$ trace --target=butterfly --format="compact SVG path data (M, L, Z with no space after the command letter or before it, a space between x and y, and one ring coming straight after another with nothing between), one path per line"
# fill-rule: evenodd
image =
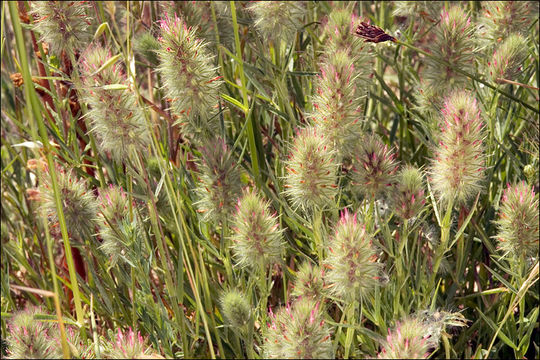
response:
M396 42L395 38L387 34L379 27L370 24L365 22L361 22L357 27L354 34L362 38L367 42L372 42L377 43L387 41L391 41Z

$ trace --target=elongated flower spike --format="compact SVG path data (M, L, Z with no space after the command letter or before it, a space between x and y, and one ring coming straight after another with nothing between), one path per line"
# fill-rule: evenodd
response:
M484 154L483 150L484 124L479 106L476 100L470 93L464 91L455 93L446 99L441 118L441 132L439 138L439 145L436 149L434 158L429 172L435 193L445 203L451 199L457 204L463 204L483 190Z
M329 287L331 293L345 301L357 300L365 296L374 289L378 282L381 264L377 262L377 257L374 249L372 245L372 236L366 232L365 224L360 223L357 219L357 214L350 214L346 208L341 214L341 218L335 227L335 235L330 239L328 255L324 262L324 267L328 268L325 272L325 280Z
M269 265L280 262L284 251L283 234L283 230L279 228L278 218L270 212L269 203L265 201L251 189L243 192L242 198L238 200L236 217L235 215L232 226L234 233L231 238L233 242L232 247L235 256L241 266L248 266L258 269L264 269Z
M110 359L130 359L147 358L151 356L158 359L162 358L159 354L155 354L152 348L146 345L146 340L141 336L140 332L134 332L130 326L127 331L122 331L119 327L117 330L116 336L109 329L109 339L104 345L103 357Z
M468 14L460 6L453 6L448 10L442 10L440 14L440 21L435 28L435 36L434 41L430 43L428 49L435 58L429 57L425 58L426 67L422 74L422 81L417 95L421 110L431 114L438 112L442 106L442 100L450 94L456 88L466 88L470 81L467 77L454 69L459 69L469 72L473 72L473 65L478 50L476 44L476 28ZM436 59L441 59L449 63L449 65L442 64Z
M528 55L526 41L524 37L518 34L512 34L501 44L495 50L491 59L488 63L488 67L489 75L494 82L500 83L504 83L504 80L516 80L522 72L524 62L527 58Z
M334 198L337 192L337 177L336 173L339 166L335 159L335 150L333 150L327 139L320 130L314 127L308 127L299 131L294 139L290 152L289 159L286 163L287 175L285 178L285 193L291 200L294 208L300 208L305 211L309 212L316 208L321 208L333 204Z
M86 239L95 233L98 207L96 199L91 190L88 189L86 181L75 177L71 170L67 171L57 166L56 171L58 190L62 198L62 208L67 229L72 235L76 235L78 240ZM56 205L56 201L51 180L49 175L45 173L41 176L40 194L41 208L42 213L48 218L53 227L56 227L59 221Z
M308 359L333 358L331 335L330 327L324 322L324 312L321 307L319 302L304 298L300 298L291 305L290 303L283 307L275 314L269 309L269 321L265 334L265 341L263 347L263 353L265 358L289 359L294 358Z
M213 63L213 57L208 50L207 43L200 39L196 29L187 26L184 20L175 15L173 19L167 16L160 21L161 35L158 39L161 45L157 53L161 63L158 69L162 76L166 95L171 101L171 110L180 118L175 124L181 124L183 133L194 141L203 142L215 136L219 127L219 119L217 115L217 108L219 101L219 89L222 82Z
M392 197L394 205L394 211L403 219L410 219L419 214L425 204L425 200L422 174L419 169L409 165L402 169L398 175L396 187Z
M322 301L324 299L326 292L326 286L324 276L324 269L322 269L317 265L312 265L310 261L306 261L301 264L296 273L296 279L294 283L294 287L292 293L293 296L311 299L318 301Z
M243 330L249 322L251 315L251 307L244 293L234 289L230 290L226 291L221 295L220 302L225 323L239 330Z
M64 50L68 56L84 46L86 46L91 38L91 35L88 29L91 24L91 17L88 16L89 2L85 1L35 1L30 3L32 8L31 13L35 18L34 23L34 29L41 34L40 41L48 43L52 53L59 55Z
M499 231L496 237L499 242L499 246L505 255L510 255L518 259L527 259L538 256L539 240L539 200L533 189L523 182L512 185L508 184L507 188L504 192L499 210L499 217L496 223Z
M194 204L197 208L197 210L202 216L203 221L212 222L215 224L222 223L228 216L234 212L237 199L242 193L241 188L240 175L238 167L229 148L223 139L218 138L211 141L207 141L201 149L201 158L198 162L199 185L195 190L198 196L198 200Z
M361 92L357 85L358 74L346 50L339 49L331 58L321 64L321 73L316 82L317 89L313 101L314 110L310 115L314 123L318 128L325 135L340 157L350 155L355 142L362 132L360 119L361 105Z
M40 321L34 319L35 315L42 313L41 308L31 306L22 311L16 312L10 320L7 327L8 331L6 338L8 347L8 359L52 359L61 358L63 354L61 350L59 333L55 323Z
M130 87L125 74L119 63L103 67L113 57L110 51L98 45L88 47L81 57L80 65L82 85L81 91L83 98L91 107L88 115L91 125L91 130L97 137L101 150L108 152L116 162L122 162L134 151L144 152L150 141L143 111L138 103L136 95ZM119 85L126 88L110 88Z
M306 12L306 7L303 1L294 2L288 1L255 1L247 8L254 15L254 25L264 39L282 40L286 43L292 43L293 37L302 25L302 21Z
M512 34L520 34L524 36L528 35L530 30L530 26L538 17L538 2L534 1L487 1L482 3L482 15L479 19L481 26L479 29L479 38L488 49L496 46L505 40Z
M336 52L342 52L348 60L348 64L353 64L354 76L358 93L362 90L366 92L371 84L371 80L370 76L373 69L373 56L370 52L370 46L364 42L362 38L355 36L351 36L355 31L360 21L358 17L353 13L351 5L344 5L337 3L328 16L328 20L323 30L324 43L322 64L337 65L334 61Z
M111 264L114 265L121 259L131 264L135 264L138 257L146 255L144 250L139 246L144 242L140 241L142 235L139 221L136 217L136 203L132 203L134 218L130 220L129 209L129 200L126 194L121 187L116 187L111 184L108 188L100 191L99 201L100 203L98 219L100 230L99 234L102 240L100 247L111 259Z
M402 322L398 322L393 330L388 329L388 334L385 341L382 344L382 348L377 358L384 359L426 359L430 354L430 349L434 348L437 344L428 332L428 327L421 322L419 318L413 317L404 319Z
M398 165L395 159L395 154L392 149L382 142L379 136L372 134L367 134L357 143L353 153L351 178L353 182L353 190L358 193L370 198L374 198L385 195L390 189L395 182Z

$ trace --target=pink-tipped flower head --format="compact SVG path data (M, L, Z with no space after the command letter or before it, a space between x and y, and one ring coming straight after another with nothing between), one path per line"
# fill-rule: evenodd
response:
M433 188L439 199L445 203L451 199L458 204L463 204L478 194L483 188L482 182L484 177L484 154L483 150L484 126L480 109L476 100L470 93L462 91L455 93L446 99L441 118L441 129L438 145L435 149L435 155L430 168L430 176Z
M195 204L197 210L202 216L203 221L212 222L216 224L221 223L234 212L235 207L237 200L241 193L241 186L239 169L229 148L223 139L218 138L211 141L207 141L201 149L201 158L198 163L199 185L195 190L199 199Z
M57 167L55 170L57 179L58 191L61 195L62 208L66 225L68 231L78 239L87 239L95 233L98 208L97 202L91 190L89 190L86 181L75 176L72 170L67 171L63 168ZM52 228L56 228L59 221L52 181L47 170L47 172L42 173L40 188L41 211L47 217Z
M296 279L294 283L294 287L292 293L293 296L312 299L317 301L321 301L325 297L326 291L325 281L323 272L318 265L313 265L310 261L306 261L301 264L296 273Z
M122 188L111 185L107 188L100 190L100 195L98 199L100 203L98 216L99 232L102 242L99 248L110 257L112 266L121 260L134 265L142 254L144 257L147 253L146 248L142 244L141 224L137 216L137 211L135 202L132 203L132 210L133 218L130 217L130 213L129 198Z
M520 182L513 185L509 185L504 192L499 209L499 217L496 222L499 231L496 237L498 239L500 248L505 254L509 254L513 256L517 259L529 259L538 255L539 241L539 200L533 189L524 182Z
M403 219L410 219L418 215L423 209L425 202L423 179L421 171L416 167L408 165L399 172L395 189L393 192L393 201L395 213Z
M329 143L325 135L318 129L314 127L309 127L301 130L294 139L290 152L289 159L286 164L287 174L285 178L285 193L291 200L294 208L300 208L307 212L311 211L315 208L321 208L332 205L338 188L336 184L338 164L335 159L335 152Z
M481 25L479 29L479 38L487 48L492 48L499 44L512 34L520 34L526 36L528 35L530 26L538 17L538 2L532 1L487 1L482 3L481 17L478 18Z
M30 3L32 8L31 13L34 17L33 27L41 36L40 40L49 44L51 52L59 56L63 50L67 55L74 54L76 50L80 49L88 44L91 39L91 34L88 29L91 24L91 19L88 15L90 7L88 1L38 1Z
M159 21L161 30L160 47L157 51L161 64L158 68L164 83L165 94L171 101L171 108L175 115L179 117L178 123L182 124L182 128L185 135L198 142L212 138L217 132L219 125L219 119L217 115L217 108L219 100L219 89L221 82L213 62L214 56L208 51L207 43L199 38L197 29L189 27L183 19L175 15L174 17L167 16Z
M503 79L510 80L518 80L523 68L524 63L528 56L526 39L522 35L516 34L512 34L501 44L496 48L488 64L489 75L494 82L503 83Z
M109 337L104 345L104 350L101 354L108 359L134 359L146 357L154 353L153 349L145 344L146 340L141 335L138 331L136 333L130 326L127 331L122 331L121 329L117 329L116 335L111 329L108 333ZM154 354L157 358L161 358L158 354Z
M389 328L387 338L381 345L381 350L377 356L381 359L426 359L430 354L430 352L437 344L429 334L428 327L421 322L421 320L415 317L409 317L402 321L397 323L392 332Z
M32 306L25 309L25 310L14 313L8 324L8 332L6 337L8 348L8 359L53 359L62 357L62 353L60 343L60 335L57 327L54 323L36 320L34 316L43 313L42 308Z
M295 2L283 1L253 1L248 10L254 15L254 24L261 36L265 39L271 39L277 41L284 40L287 44L291 43L297 31L302 27L304 17L307 11L306 4L302 1Z
M460 6L453 6L449 9L441 11L438 23L435 28L435 39L428 44L428 50L434 57L425 57L426 68L421 75L423 80L420 89L417 95L421 110L431 113L439 111L442 105L442 100L457 88L466 88L470 82L468 77L454 69L460 69L467 72L473 72L474 61L477 57L476 38L476 27L470 20L469 14ZM439 59L446 61L449 65L442 64Z
M83 100L89 104L90 110L87 115L90 121L92 131L98 139L100 149L110 154L114 160L120 163L130 156L133 151L145 151L150 141L143 111L134 92L129 86L128 80L120 63L106 65L113 57L112 53L99 45L88 47L81 57L80 68L82 84L80 88Z
M234 232L232 236L232 248L236 259L241 266L248 266L257 269L264 269L269 265L280 262L284 251L283 234L283 230L279 229L279 223L277 218L270 210L269 203L262 199L257 193L252 190L246 190L238 202L236 214L234 218L232 228Z
M351 62L347 49L339 49L321 64L321 73L316 83L317 90L313 99L314 109L310 115L316 125L337 151L337 155L341 157L350 155L358 138L362 132L360 119L362 102L361 96L364 92L364 87L360 88L357 80L360 75L357 68Z
M377 258L375 250L372 244L372 239L371 235L367 233L365 225L358 220L356 214L352 214L345 210L341 215L340 221L336 224L334 236L330 239L327 257L324 262L325 272L325 279L332 294L346 301L362 298L372 291L379 282L379 277L381 264L377 262Z
M354 191L370 198L374 198L385 195L390 190L396 179L396 174L398 167L393 150L387 145L383 143L379 136L372 134L366 134L361 140L357 142L356 147L353 153L351 178L352 178Z
M330 327L324 323L324 312L316 301L304 298L299 298L294 303L280 309L275 316L269 316L270 323L266 330L263 348L263 353L265 358L289 359L294 358L306 359L333 358L331 335Z

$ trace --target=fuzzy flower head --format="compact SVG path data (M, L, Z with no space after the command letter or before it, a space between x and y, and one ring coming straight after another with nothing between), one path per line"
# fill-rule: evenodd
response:
M335 152L322 132L314 127L308 127L299 131L294 139L287 163L287 175L285 179L286 194L291 200L294 208L300 208L307 212L311 211L316 207L322 208L333 204L337 189L337 184L336 186L338 165L335 159Z
M488 63L490 77L495 82L501 83L502 79L511 80L516 80L522 72L523 64L528 57L527 46L525 38L518 34L512 34L501 44L495 50L491 59Z
M87 16L90 8L88 1L35 1L30 3L32 8L31 13L34 17L34 29L41 34L40 41L48 43L51 51L59 55L63 50L68 54L74 54L76 50L86 46L91 38L91 35L88 29L91 24L91 17Z
M414 18L416 22L419 18L420 19L429 24L434 23L438 20L440 12L444 6L444 1L434 1L430 0L428 1L395 1L393 15L399 17Z
M233 222L232 228L234 232L232 239L233 243L232 248L239 265L265 269L267 266L281 261L281 257L283 252L283 230L279 229L279 225L277 217L271 213L269 204L253 191L244 191L242 198L238 199L237 212Z
M331 335L330 327L326 325L323 318L324 314L319 303L309 299L302 298L294 302L292 306L289 303L285 308L281 308L275 315L270 308L268 328L265 335L265 341L263 346L265 358L290 359L310 359L333 358Z
M344 52L349 63L354 65L355 81L358 88L357 91L363 90L365 93L371 84L370 75L372 71L373 61L373 56L370 52L370 46L363 41L360 37L355 36L351 36L359 24L360 20L353 12L353 4L345 5L341 3L336 3L334 7L328 16L328 21L323 30L324 41L323 56L323 63L336 64L334 55L338 52Z
M326 290L324 275L324 271L317 265L312 265L310 261L306 261L300 265L300 266L296 273L296 279L294 283L294 287L292 293L293 296L311 299L317 301L321 301L325 298Z
M218 139L207 143L201 150L201 158L198 163L199 185L196 189L199 199L195 204L198 209L197 211L202 214L203 221L208 221L216 223L222 222L234 211L237 199L241 193L241 189L240 174L231 152L223 139Z
M362 132L360 119L361 111L361 91L356 80L359 75L346 50L339 49L331 57L321 64L321 73L316 83L316 93L313 99L314 111L310 114L313 121L320 130L325 135L341 157L351 154L354 145Z
M440 100L449 95L454 88L465 88L469 83L469 79L464 75L455 71L455 67L468 72L473 72L473 64L477 54L475 33L476 29L469 16L460 6L453 6L448 10L442 10L440 14L440 21L435 28L435 39L429 45L428 51L437 58L448 62L451 66L445 65L430 57L425 58L426 67L423 73L421 87L417 95L421 110L428 112L439 111L442 105Z
M157 51L161 64L158 68L163 80L166 96L171 99L171 106L173 111L180 119L184 134L190 137L194 140L199 141L212 137L217 131L219 124L216 107L219 101L219 89L221 82L216 68L213 64L213 57L208 50L205 42L198 38L197 30L187 26L184 20L176 16L172 18L166 17L159 21L161 32L159 39L161 49Z
M353 153L352 163L353 167L351 176L355 191L367 197L374 198L386 194L394 183L398 167L393 150L383 143L379 136L372 134L367 134L357 143Z
M366 232L365 225L359 222L356 214L352 215L346 210L342 212L341 217L335 228L335 235L330 239L328 255L324 262L324 266L329 269L325 274L325 279L331 292L339 298L345 301L349 301L362 298L370 292L379 282L380 265L377 261L376 253L372 243L372 236Z
M112 359L133 359L144 358L151 354L153 350L145 344L145 339L140 334L140 332L135 333L130 326L128 331L124 332L119 328L115 337L114 333L109 329L109 338L106 344L104 344L104 350L102 354L105 358Z
M494 46L503 41L509 36L516 33L527 36L530 30L530 26L538 17L538 3L534 1L486 1L482 3L482 15L479 20L482 25L479 32L479 38L482 39L486 46L490 47Z
M306 13L306 7L304 2L276 1L254 1L248 9L254 16L254 25L264 39L278 40L282 39L287 43L291 43L296 33L303 24L303 19Z
M533 189L523 182L512 185L509 184L503 195L501 204L499 210L499 218L496 222L499 231L496 237L499 241L499 245L502 251L506 254L510 254L518 259L525 259L538 256L539 240L539 200Z
M234 288L223 293L220 300L222 312L225 322L226 323L231 326L238 329L243 329L249 322L251 315L251 307L246 297L247 296Z
M91 131L95 133L99 141L100 148L104 151L109 152L118 163L129 157L132 151L142 151L148 146L150 139L146 125L143 111L137 102L137 98L133 91L127 86L128 82L120 64L115 63L102 69L103 65L113 57L109 50L97 45L86 50L81 58L80 67L82 82L82 97L90 106L91 110L88 114L91 124ZM125 85L125 88L114 88L119 85Z
M482 184L484 167L483 139L484 135L484 124L477 101L469 92L457 92L447 98L442 113L442 123L438 147L435 151L435 155L431 166L430 175L434 191L444 203L452 199L456 203L462 204L477 195L483 188Z
M95 233L97 212L97 202L91 190L88 189L86 181L75 177L71 171L67 171L57 166L56 173L58 188L61 198L62 208L67 229L72 235L76 235L81 239L85 239ZM41 201L41 209L43 213L48 219L53 228L57 227L59 223L59 219L57 211L56 202L51 179L47 174L43 173L40 187Z
M430 336L427 326L417 317L409 317L401 322L397 322L396 326L392 331L388 328L388 334L385 341L383 342L381 351L377 356L381 359L426 359L430 354L430 349L434 348L437 344Z
M425 203L425 199L422 172L418 168L409 165L403 168L398 175L397 180L396 187L393 193L394 211L403 219L408 220L418 215L421 211Z
M139 241L141 236L139 224L135 216L136 211L134 203L133 206L134 219L130 220L129 200L126 194L121 187L116 187L111 184L108 189L100 190L100 195L98 199L100 204L98 218L100 229L99 234L103 241L100 247L111 259L113 265L117 263L120 258L131 264L135 262L137 257L142 253L142 249L136 249L136 246L141 246L141 241Z
M53 359L62 357L62 352L59 337L58 329L54 323L35 320L34 316L42 312L39 307L29 307L22 311L15 313L8 324L8 333L6 338L8 346L8 359Z

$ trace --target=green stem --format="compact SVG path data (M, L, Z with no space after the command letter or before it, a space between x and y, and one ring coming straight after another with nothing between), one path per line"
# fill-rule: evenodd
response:
M37 140L36 123L41 139L48 164L60 228L64 245L65 254L73 295L78 325L81 327L81 337L86 341L86 331L84 325L84 314L82 308L77 276L71 251L71 247L63 210L62 201L55 170L55 164L52 157L51 147L41 112L41 107L34 88L29 68L24 39L18 13L15 2L8 2L18 52L20 57L20 62L22 69L22 73L25 85L24 88L27 100L29 98L33 121L30 122L33 139Z
M245 120L247 123L247 133L250 150L251 162L252 168L256 183L260 186L261 180L260 175L258 155L255 139L254 126L253 122L254 122L253 116L250 116L248 94L247 84L243 66L243 59L239 36L239 29L237 21L236 10L234 1L230 1L231 12L234 32L236 53L238 61L238 66L242 87L242 96L244 109Z
M434 287L438 271L444 254L448 251L447 246L449 241L450 235L451 219L451 215L453 208L453 198L451 198L448 203L446 212L441 224L441 241L436 251L435 262L432 270L432 274L430 280L429 294Z

